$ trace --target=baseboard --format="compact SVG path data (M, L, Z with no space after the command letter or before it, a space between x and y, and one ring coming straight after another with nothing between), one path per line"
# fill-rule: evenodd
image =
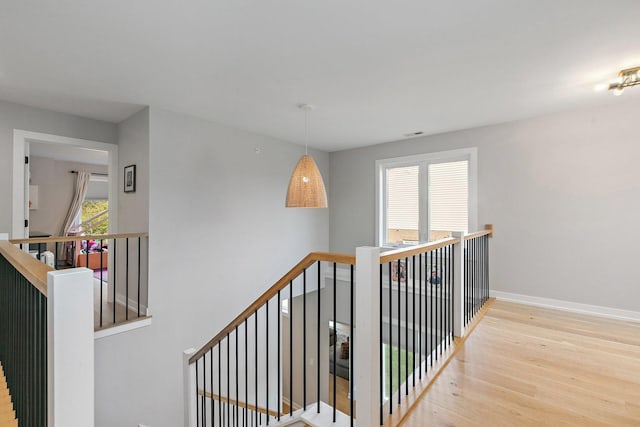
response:
M302 409L302 406L294 402L292 407L294 411L296 411ZM287 405L291 407L290 401L288 398L284 397L282 397L282 403Z
M116 303L122 306L122 307L126 307L127 306L125 296L122 294L116 294ZM137 311L137 301L132 299L133 298L128 298L128 306L130 310ZM144 316L149 315L147 308L144 304L140 304L140 314Z
M498 300L508 301L523 304L548 308L556 309L569 312L591 315L608 318L627 321L640 322L640 312L586 304L554 299L497 291L491 290L490 295Z

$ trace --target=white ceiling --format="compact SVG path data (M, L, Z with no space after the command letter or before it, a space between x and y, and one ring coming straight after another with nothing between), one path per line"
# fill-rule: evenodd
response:
M419 0L281 0L259 1L235 0L133 0L87 1L5 0L0 7L0 98L116 122L129 116L143 105L158 106L296 142L304 142L303 114L295 108L302 101L318 107L310 114L311 145L329 151L400 139L407 132L420 131L431 134L633 98L640 101L639 88L630 89L620 98L592 91L594 84L613 78L621 67L640 65L640 0L482 0L437 1Z

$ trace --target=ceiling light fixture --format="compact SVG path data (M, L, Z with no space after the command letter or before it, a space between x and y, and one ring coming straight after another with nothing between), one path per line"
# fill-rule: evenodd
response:
M328 206L326 192L324 182L321 174L314 160L308 153L309 126L308 123L308 112L313 110L313 106L306 104L301 104L297 106L305 112L305 153L298 162L291 176L288 188L286 203L286 207L317 208L325 208Z
M633 86L640 85L640 67L634 67L632 68L624 69L619 72L617 81L608 84L608 89L612 91L614 95L618 96L622 94L625 88Z

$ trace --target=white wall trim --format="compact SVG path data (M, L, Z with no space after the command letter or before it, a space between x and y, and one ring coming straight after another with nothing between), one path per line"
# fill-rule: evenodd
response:
M94 332L94 339L97 340L103 338L121 333L126 332L151 325L152 321L152 317L146 317L144 318L134 319L126 323L120 325L99 330Z
M32 142L56 144L65 144L87 149L104 151L108 152L108 173L110 178L109 187L109 202L110 206L109 221L109 232L117 232L118 168L118 145L90 140L74 138L50 134L14 129L13 142L13 168L12 221L12 238L25 238L24 234L25 204L24 190L25 186L24 168L25 146L28 142Z
M500 300L553 309L608 318L627 321L640 322L640 312L601 306L578 303L567 301L540 297L490 290L490 296Z

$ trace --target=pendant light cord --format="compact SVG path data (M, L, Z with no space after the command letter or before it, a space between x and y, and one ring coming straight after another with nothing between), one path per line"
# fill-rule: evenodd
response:
M304 112L305 114L305 155L308 155L308 144L309 134L308 115L308 111L306 108Z

